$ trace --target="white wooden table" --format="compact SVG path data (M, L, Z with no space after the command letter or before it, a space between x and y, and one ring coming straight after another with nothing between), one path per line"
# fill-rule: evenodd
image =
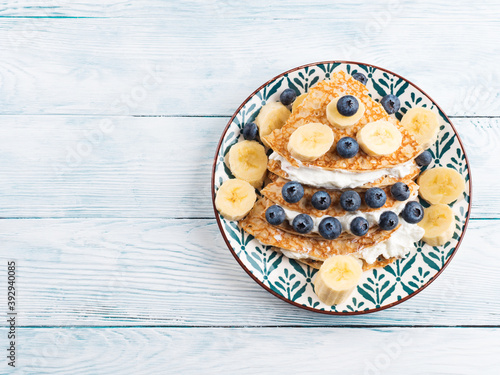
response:
M16 260L17 290L16 369L11 368L2 354L0 373L35 374L271 373L430 374L499 374L500 368L500 200L498 193L500 178L500 1L325 1L292 0L285 2L211 0L169 1L88 0L0 1L0 205L1 251L0 276L3 299L1 311L7 312L7 261ZM424 89L450 116L464 142L471 163L473 187L473 214L463 244L448 268L430 287L408 301L388 310L364 316L326 316L298 309L268 294L247 276L227 249L214 221L210 193L210 171L216 143L231 114L254 89L280 72L305 63L333 59L367 62L395 71ZM0 349L6 354L8 324L5 318L0 329Z

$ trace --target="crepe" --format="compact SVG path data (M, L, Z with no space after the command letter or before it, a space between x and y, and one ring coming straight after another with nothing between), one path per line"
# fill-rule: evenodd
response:
M377 261L372 264L366 263L362 258L363 264L363 271L366 271L372 269L372 268L383 267L393 262L397 258L391 258L387 259L383 258L379 258ZM320 269L320 268L323 263L323 261L314 260L310 259L297 259L297 261L316 269ZM272 247L273 250L281 253L281 249L276 247Z
M308 162L301 162L302 166L322 168L328 170L369 171L394 167L412 160L423 151L413 136L404 129L395 118L388 115L380 103L374 101L368 93L368 88L342 71L341 71L332 75L331 80L321 81L311 88L308 94L292 113L283 127L274 131L264 138L273 150L284 158L294 166L298 167L300 163L292 157L287 149L288 142L291 135L297 128L307 123L318 122L330 126L334 134L335 142L341 138L347 136L356 138L356 133L367 123L379 120L391 121L402 133L402 143L398 150L391 154L383 156L370 156L361 151L352 158L348 159L338 156L334 151L330 151L316 160ZM359 122L352 126L341 129L329 123L326 113L326 107L333 99L345 95L352 95L358 98L365 106L365 112ZM281 175L274 166L273 173ZM335 150L336 143L334 143L331 150Z
M266 198L275 204L290 210L308 214L312 216L320 217L325 215L332 216L341 216L347 213L340 205L340 197L343 192L342 190L328 190L316 188L304 185L304 196L298 203L289 203L284 200L282 194L282 188L289 181L282 178L278 178L273 182L268 184L261 192ZM395 200L390 193L390 187L381 188L386 194L387 199L385 204L380 208L371 208L367 206L364 199L365 189L351 189L358 192L362 198L362 202L359 211L365 212L369 212L390 210L405 204L407 202ZM318 210L313 207L311 201L313 194L319 191L324 191L328 193L331 199L331 204L329 208L325 210ZM418 185L411 180L402 180L410 189L410 196L416 196L418 191Z
M375 223L364 236L356 236L348 231L344 231L334 240L326 240L318 233L298 234L287 219L279 226L270 225L265 218L265 211L269 206L276 204L286 209L307 214L313 217L331 216L340 218L350 213L340 207L340 197L344 190L355 190L362 196L362 203L358 211L367 214L391 210L399 213L407 202L394 200L390 192L390 187L397 182L403 182L410 187L410 197L416 197L419 187L413 180L421 173L414 160L422 151L415 138L404 129L395 118L388 115L382 106L371 98L366 87L342 71L332 75L332 80L319 82L311 88L304 100L293 111L284 126L264 138L276 154L282 158L271 157L268 162L268 173L265 186L260 192L262 196L256 203L250 213L240 223L242 228L262 243L291 258L315 268L320 268L324 260L335 255L351 255L362 260L364 270L387 265L397 259L380 256L374 263L368 264L363 258L363 251L386 241L399 229L400 225L392 230L384 231ZM355 138L357 133L366 123L383 120L393 123L402 134L402 144L394 153L379 157L369 156L361 150L351 159L342 158L335 153L336 144L324 155L314 161L301 162L292 157L287 149L290 136L299 127L308 123L317 122L327 125L333 130L335 141L347 136ZM307 184L308 180L301 181L304 188L304 197L297 203L288 203L282 198L282 187L291 179L286 170L292 172L287 165L283 171L281 163L286 161L294 167L307 167L332 171L363 173L386 169L388 173L382 172L377 175L378 179L364 184L354 189L321 189ZM354 95L365 105L365 111L360 121L353 126L341 129L329 123L326 114L326 106L334 99L344 95ZM367 188L380 187L386 192L387 200L383 207L375 209L368 207L364 202L364 194ZM314 193L321 190L326 191L333 201L327 210L316 210L310 202ZM362 178L357 181L371 181ZM389 170L396 167L396 171Z
M302 260L321 262L334 255L351 255L359 257L362 250L387 240L399 227L396 228L391 231L383 231L377 228L372 228L365 236L346 239L339 238L334 240L330 240L310 238L296 234L290 233L283 230L268 223L265 218L265 209L272 203L266 198L262 198L257 201L252 210L240 223L242 227L247 233L251 234L263 244L291 251L297 254L296 258L302 258ZM372 264L368 265L366 269L377 267L383 264L387 264L386 259L382 257Z

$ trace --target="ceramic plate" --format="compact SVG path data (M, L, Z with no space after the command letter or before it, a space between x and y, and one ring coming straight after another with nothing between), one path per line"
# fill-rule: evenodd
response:
M388 308L409 299L430 284L446 267L456 252L464 235L470 213L471 185L469 165L461 140L448 117L432 99L412 83L392 72L368 64L332 61L304 65L283 73L264 84L248 97L233 115L223 132L217 148L212 175L212 190L213 200L218 187L226 180L233 177L223 159L232 145L243 139L240 132L244 124L253 121L266 101L278 101L280 93L287 88L293 88L298 95L304 93L318 81L328 79L335 72L343 70L350 74L362 71L368 78L367 86L372 97L377 101L387 94L394 94L400 98L402 108L395 115L399 120L410 107L421 106L429 108L439 115L440 131L437 142L428 150L433 154L433 162L427 168L443 166L455 169L465 178L466 186L463 198L451 204L456 217L456 229L451 241L442 246L432 247L421 241L415 244L409 255L385 267L365 272L357 288L344 303L334 306L327 306L318 299L313 290L312 279L316 270L273 251L242 230L237 222L225 220L214 208L219 228L229 249L243 269L262 287L276 296L296 306L323 313L340 315L369 313ZM425 208L429 205L421 202Z

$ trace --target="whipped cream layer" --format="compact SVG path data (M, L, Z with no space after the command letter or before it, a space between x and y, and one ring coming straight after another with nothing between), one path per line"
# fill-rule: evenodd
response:
M397 206L386 209L382 208L375 211L367 212L358 211L348 212L344 215L335 217L341 222L342 230L351 233L350 226L352 220L357 217L362 217L366 219L371 227L378 224L382 213L387 211L391 211L398 215L402 212L407 202L416 199L418 193L415 193L410 196L408 200L404 202L398 202ZM294 218L302 212L290 210L284 207L282 207L285 212L286 219L292 227ZM327 215L318 217L310 215L314 224L313 228L311 232L319 233L319 225L322 220L331 216Z
M335 189L356 188L375 181L382 177L387 176L397 178L402 178L410 174L414 166L414 161L412 160L395 167L375 170L366 172L354 172L342 170L327 170L316 167L309 167L303 166L295 167L279 154L274 152L270 155L269 159L273 160L280 161L282 170L287 173L289 179L304 184L320 188Z
M373 264L380 255L387 259L392 257L401 258L414 249L414 243L420 240L425 233L425 230L417 224L410 224L403 220L400 220L401 225L393 234L389 239L383 242L379 243L372 247L366 248L361 251L361 257L369 264Z

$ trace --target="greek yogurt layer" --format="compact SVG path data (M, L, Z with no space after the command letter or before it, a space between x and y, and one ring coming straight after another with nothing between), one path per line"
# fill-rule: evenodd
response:
M358 211L348 212L344 215L336 217L342 225L342 230L351 233L350 226L352 220L357 217L364 217L368 222L370 227L378 224L382 213L387 211L391 211L398 215L402 212L407 202L416 199L417 195L416 192L410 196L408 200L404 202L399 202L396 207L393 207L389 209L380 209L375 211L367 212ZM318 217L310 215L313 221L313 228L311 232L319 233L319 225L322 220L331 216L327 215ZM292 225L294 218L302 212L290 210L284 207L282 207L285 212L286 218L291 226Z
M289 179L308 185L320 188L335 189L356 188L375 181L380 178L386 176L397 178L402 178L410 174L414 166L414 161L412 160L392 168L388 168L364 172L355 172L340 170L327 170L316 167L310 167L302 166L296 167L291 164L287 160L274 151L269 158L272 160L280 161L282 170L288 174Z

